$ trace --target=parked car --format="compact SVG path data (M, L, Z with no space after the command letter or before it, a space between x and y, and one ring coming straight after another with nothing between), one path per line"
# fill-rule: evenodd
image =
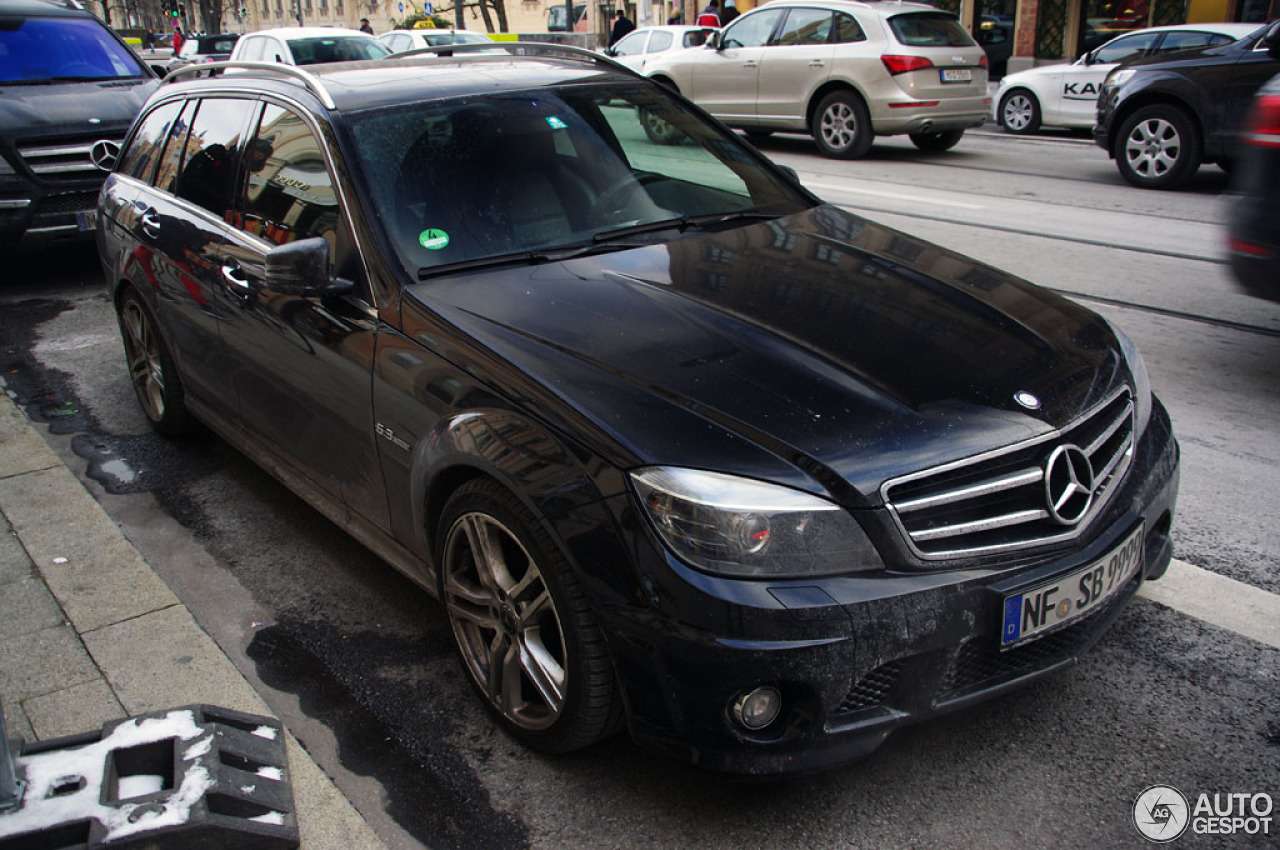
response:
M930 152L953 148L967 128L982 125L989 111L987 57L952 14L922 4L842 1L775 0L745 13L721 30L703 50L675 51L648 64L644 73L687 97L729 125L758 138L779 130L811 133L821 154L838 158L864 157L876 135L908 134L917 147Z
M393 30L378 37L378 41L392 54L396 54L418 49L456 44L493 44L492 40L487 34L462 30L422 29L418 30ZM440 55L449 55L447 52Z
M704 47L714 28L672 25L651 27L634 30L611 47L605 48L603 52L625 66L640 72L652 61L669 52Z
M238 33L194 36L184 41L178 54L166 65L166 72L195 63L205 63L229 60L239 37Z
M374 36L354 30L324 27L297 27L261 30L245 35L237 41L231 57L232 61L262 61L296 65L307 65L380 58L390 53Z
M987 55L990 79L999 79L1007 73L1007 63L1013 52L1015 23L1012 15L981 15L975 39Z
M7 252L20 246L34 247L54 241L87 241L91 233L98 192L137 110L159 83L153 73L113 31L87 11L43 0L0 0L0 250Z
M195 80L186 68L147 103L102 194L98 244L139 404L157 432L178 433L198 418L440 599L466 675L498 721L523 743L550 753L585 747L626 724L635 739L711 770L753 775L817 770L867 754L903 725L984 700L1067 665L1101 637L1143 581L1159 577L1169 561L1178 449L1136 348L1116 327L1072 300L815 198L753 147L662 87L589 50L521 44L504 57L461 53L299 69L284 65ZM684 135L678 151L650 142L639 121L657 113Z
M1228 242L1233 270L1237 278L1251 294L1280 301L1280 74L1258 92L1242 138L1233 183L1236 195L1228 207Z
M1252 34L1259 29L1259 24L1203 23L1151 28L1126 33L1083 55L1073 63L1039 66L1004 77L997 92L993 117L1006 132L1018 134L1036 133L1043 126L1091 129L1096 118L1098 93L1108 73L1122 63L1144 57L1157 56L1199 47L1225 45Z
M1123 179L1140 188L1173 189L1185 184L1205 161L1229 168L1239 145L1241 131L1255 92L1280 69L1280 20L1264 26L1252 35L1230 44L1136 60L1111 71L1104 81L1098 102L1094 140L1113 158Z

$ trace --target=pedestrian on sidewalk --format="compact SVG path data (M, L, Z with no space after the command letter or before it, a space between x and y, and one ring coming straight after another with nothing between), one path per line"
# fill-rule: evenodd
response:
M374 35L374 31L371 26L369 20L363 17L360 21L360 25L359 30L370 35Z
M719 4L718 0L709 0L707 5L698 16L696 23L697 26L718 28L721 24L719 14Z
M626 17L625 10L619 9L616 13L616 17L607 46L611 47L636 28L634 23Z
M735 6L735 0L725 0L723 9L720 15L721 26L725 26L741 14Z

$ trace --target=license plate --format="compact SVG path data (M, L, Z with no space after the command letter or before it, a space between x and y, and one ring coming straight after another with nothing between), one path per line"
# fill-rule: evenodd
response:
M1144 530L1141 524L1125 541L1098 560L1066 575L1028 590L1004 597L1001 645L1007 647L1020 643L1084 616L1097 609L1118 592L1142 565Z
M85 232L94 230L96 225L97 213L95 209L76 213L76 220L79 231Z
M945 83L952 82L968 82L972 81L972 69L941 69L941 81Z

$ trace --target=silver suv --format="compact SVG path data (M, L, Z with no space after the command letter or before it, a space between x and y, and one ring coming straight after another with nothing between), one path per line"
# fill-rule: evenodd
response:
M679 51L653 62L644 70L647 76L672 87L726 123L758 138L779 130L813 134L821 153L839 159L865 156L875 136L907 133L919 149L940 152L957 144L966 128L982 125L989 108L987 57L953 15L921 4L835 0L775 0L738 18L709 40L707 49ZM661 136L663 127L654 125L654 136Z

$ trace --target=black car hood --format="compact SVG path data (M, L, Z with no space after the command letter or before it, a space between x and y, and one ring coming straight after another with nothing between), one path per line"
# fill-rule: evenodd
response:
M94 128L117 131L130 125L144 102L160 83L150 76L97 82L61 82L15 85L0 84L0 137L11 142L16 137L26 138L84 133Z
M639 463L683 465L771 477L864 504L875 503L883 479L1022 440L1067 424L1106 395L1124 376L1123 360L1114 336L1102 318L1074 303L974 261L827 205L781 219L573 261L433 279L410 288L410 294L534 378L569 407L543 404L548 419L588 418ZM1024 390L1040 399L1040 409L1028 410L1014 400Z

